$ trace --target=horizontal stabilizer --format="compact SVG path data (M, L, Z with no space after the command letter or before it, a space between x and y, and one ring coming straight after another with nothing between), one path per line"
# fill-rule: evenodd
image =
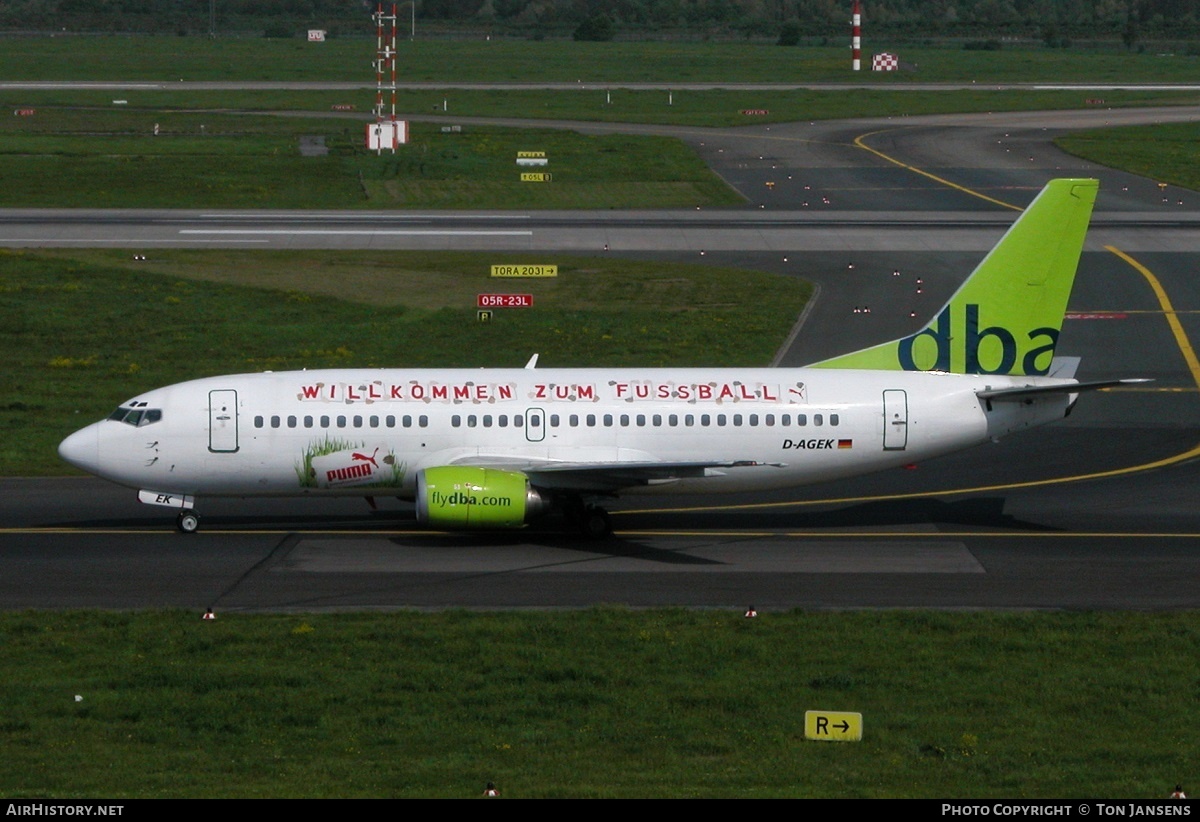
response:
M1051 385L1014 387L999 389L990 389L977 392L978 397L985 400L1016 401L1047 394L1073 394L1089 390L1095 390L1117 386L1147 383L1154 380L1143 378L1124 379L1081 382L1071 382Z

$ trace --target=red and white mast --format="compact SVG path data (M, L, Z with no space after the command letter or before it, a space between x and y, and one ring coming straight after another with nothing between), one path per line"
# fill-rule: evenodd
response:
M859 71L861 64L861 13L859 0L853 0L852 13L852 71Z
M390 16L385 13L384 3L380 2L373 17L377 28L377 51L375 63L377 78L377 89L375 110L377 135L387 134L391 150L395 153L395 141L397 133L396 106L396 73L397 3L392 3ZM391 98L390 118L385 112L385 93L389 89ZM375 146L378 154L382 149L382 136ZM390 23L390 39L387 39L387 23Z

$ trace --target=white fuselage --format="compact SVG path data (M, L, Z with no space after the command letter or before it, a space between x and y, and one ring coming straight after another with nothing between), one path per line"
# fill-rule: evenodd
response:
M687 477L611 487L612 473L594 487L574 485L580 492L739 491L785 487L870 472L943 454L1063 417L1069 400L1066 393L990 405L976 396L977 390L1064 381L1041 378L823 369L615 369L333 370L232 375L185 382L139 395L108 419L73 434L59 448L64 459L121 485L178 495L231 496L339 494L412 496L417 471L443 465L489 465L530 473L530 467L570 464L578 467L719 462Z

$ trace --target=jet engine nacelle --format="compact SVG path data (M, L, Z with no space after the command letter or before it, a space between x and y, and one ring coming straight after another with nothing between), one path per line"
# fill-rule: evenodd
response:
M423 524L450 529L490 529L522 527L532 518L550 509L549 501L530 485L527 477L520 473L489 468L444 466L420 470L416 476L416 512L418 521Z

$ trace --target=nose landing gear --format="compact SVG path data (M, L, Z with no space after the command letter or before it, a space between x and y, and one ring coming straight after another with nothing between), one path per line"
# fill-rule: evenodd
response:
M196 532L199 526L199 517L193 510L185 509L179 513L176 523L177 528L181 533L190 534Z

